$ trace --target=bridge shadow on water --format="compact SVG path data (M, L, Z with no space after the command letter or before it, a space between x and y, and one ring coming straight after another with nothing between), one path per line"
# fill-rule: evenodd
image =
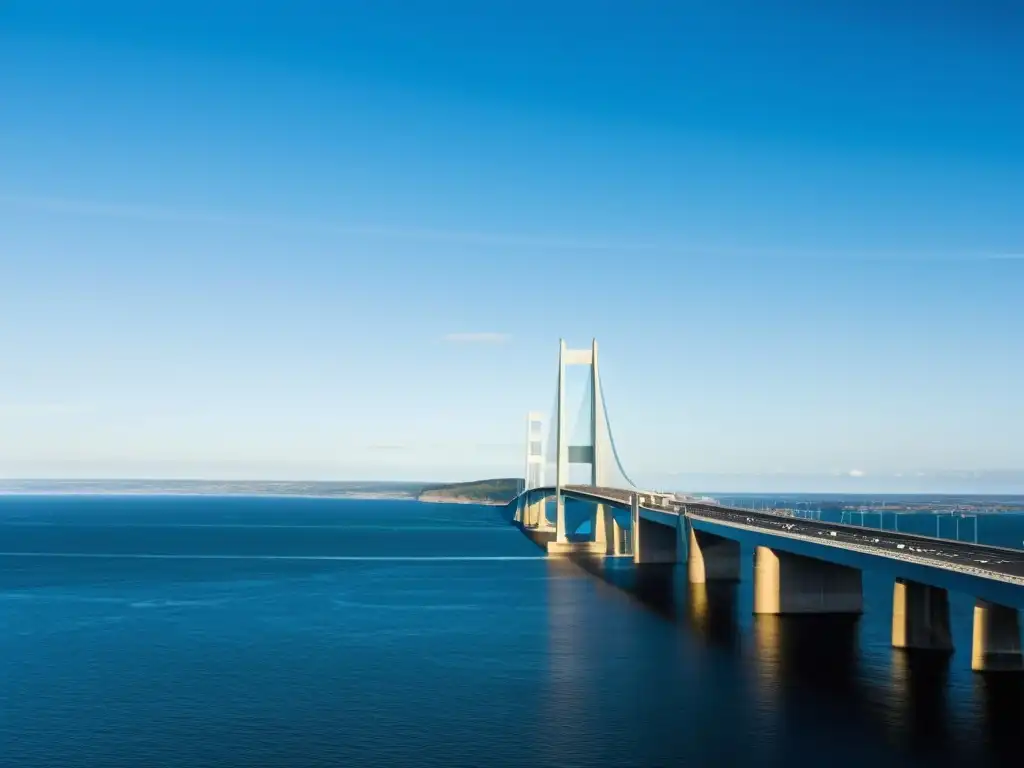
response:
M689 584L685 568L669 565L634 565L630 559L573 557L571 562L680 629L681 642L697 647L699 664L727 660L742 668L760 712L770 713L780 745L807 740L809 729L821 739L821 751L843 742L837 731L855 733L887 747L901 757L899 763L932 766L1021 765L1021 734L1024 729L1024 676L1015 674L970 674L968 685L951 686L951 655L936 653L862 646L862 615L818 615L796 616L753 615L748 583Z
M985 742L993 752L1008 759L1013 759L1016 766L1024 763L1022 736L1024 732L1024 675L1016 674L996 674L992 675L979 675L974 681L975 694L983 707L979 717L981 734Z

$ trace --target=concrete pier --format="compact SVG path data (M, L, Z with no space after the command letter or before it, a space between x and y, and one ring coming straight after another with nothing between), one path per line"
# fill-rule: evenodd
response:
M623 528L617 521L612 518L611 525L611 530L612 538L608 546L608 553L612 555L619 556L623 555L627 553L627 529Z
M566 497L556 490L555 501L555 523L556 541L562 543L568 543L568 532L566 527L565 506Z
M545 508L548 497L542 496L537 497L531 497L525 508L523 516L523 527L547 530L551 527L546 518Z
M697 530L690 525L688 535L688 580L692 583L705 583L709 581L720 580L738 581L740 577L740 544L733 540Z
M635 525L633 559L635 564L673 564L679 562L679 538L678 527L671 527L648 521L637 515Z
M897 579L894 586L892 620L892 645L897 648L948 651L953 649L950 628L948 592L943 589L904 579Z
M556 539L549 542L546 547L547 553L549 557L576 555L587 555L604 556L606 553L606 544L602 542L586 541L558 541Z
M561 499L563 505L560 515L561 533L557 528L553 539L547 543L546 550L549 557L554 557L575 555L604 556L609 553L610 546L614 546L614 522L612 518L611 511L606 505L598 504L595 510L595 516L592 520L592 532L589 540L570 539L567 527L564 507L565 497ZM577 526L578 521L574 519L573 527ZM608 536L613 536L610 542Z
M972 667L973 671L1024 671L1024 656L1021 649L1021 634L1018 610L979 599L975 603L973 626Z
M597 504L593 526L594 536L594 541L604 545L606 555L618 555L622 553L622 534L621 529L614 517L612 508L608 505Z
M754 614L793 614L862 613L862 580L860 570L836 564L772 549L764 546L757 546L755 552L754 583Z
M539 547L546 552L549 544L554 540L554 530L541 530L534 528L527 528L525 527L521 529L525 535Z

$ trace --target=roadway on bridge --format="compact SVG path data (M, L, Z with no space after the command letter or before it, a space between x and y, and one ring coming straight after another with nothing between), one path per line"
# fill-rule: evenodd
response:
M756 528L782 535L797 536L805 540L816 540L825 545L853 545L860 549L880 550L887 556L903 559L929 560L945 568L953 567L957 570L987 571L1024 580L1024 551L865 528L847 525L805 520L789 516L708 505L687 504L686 509L688 515L694 518L738 524L748 528Z
M562 490L569 496L583 496L629 508L631 504L634 491L625 489L584 485L565 485ZM638 491L640 497L648 499L648 503L640 505L646 507L664 511L662 507L649 503L655 493L647 491ZM555 488L551 488L552 493Z
M974 573L992 578L1008 577L1014 581L1024 582L1024 551L861 527L844 524L805 520L793 516L747 510L714 504L683 503L686 514L692 518L733 524L828 546L873 551L880 556L910 561L926 561L943 568ZM562 488L567 494L579 498L628 506L634 491L630 490L582 485L572 485ZM644 505L663 513L678 513L678 508L665 509L658 506Z

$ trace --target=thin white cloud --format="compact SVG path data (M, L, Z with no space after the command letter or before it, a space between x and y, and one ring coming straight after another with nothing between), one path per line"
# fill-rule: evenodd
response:
M442 451L447 452L466 450L473 452L480 451L498 451L519 450L524 447L518 443L508 442L479 442L475 443L458 441L422 441L416 440L411 442L379 443L367 444L366 449L371 451L390 452L413 452L417 451L431 453Z
M369 237L427 242L443 242L479 245L541 248L559 250L608 251L631 251L659 249L656 245L595 239L581 239L569 236L454 230L357 224L329 219L323 219L197 211L154 205L84 200L47 196L0 194L0 205L59 214L159 222L208 223L248 227L266 226L301 232L361 237Z
M686 243L660 237L643 241L623 241L606 238L581 238L570 235L560 235L437 229L352 223L335 220L191 210L157 205L0 193L0 206L71 215L126 219L155 222L205 223L250 228L256 226L281 228L289 231L352 237L366 237L423 242L459 243L469 245L503 247L522 247L569 251L646 252L692 258L759 259L790 258L816 260L951 261L1024 260L1024 251L1017 248L964 250L943 252L930 249L919 251L848 251L831 249L811 250L798 247L765 245L756 247Z
M93 407L83 404L48 402L33 403L29 402L0 402L0 416L72 415L86 413L93 411Z
M192 222L209 222L218 223L230 221L230 217L149 205L117 203L37 196L0 195L0 204L49 212L95 217L128 219L148 221Z
M851 477L859 478L864 476L867 474L863 471L858 469L851 469L847 474Z
M453 343L484 344L503 344L508 342L511 338L511 334L492 332L464 332L462 333L449 333L442 337L442 341Z

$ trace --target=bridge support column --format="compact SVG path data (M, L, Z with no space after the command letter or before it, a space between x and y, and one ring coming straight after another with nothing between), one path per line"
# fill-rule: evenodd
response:
M649 521L639 517L634 536L633 561L637 564L673 564L678 562L678 531L676 527L672 527Z
M688 582L699 584L717 580L738 581L740 577L740 547L739 542L695 529L690 525L688 533Z
M560 492L555 494L555 523L556 541L560 543L568 543L565 515L565 498Z
M595 504L595 515L593 523L593 537L595 543L609 545L611 538L608 526L610 516L609 511L604 504Z
M612 555L623 555L627 554L627 529L623 528L614 518L612 522L613 538L611 550Z
M1018 610L978 599L974 609L972 659L972 670L977 671L1016 671L1024 669L1024 659L1021 648L1021 634Z
M598 504L594 521L594 543L604 545L606 554L613 555L620 555L623 550L622 531L621 527L615 519L612 508L605 504Z
M953 649L950 629L948 592L943 589L904 579L897 579L894 584L892 623L892 646L898 648L949 651Z
M526 500L523 513L523 523L524 527L530 528L547 529L547 524L545 512L546 497L542 496L536 496L530 495Z
M536 528L547 531L552 530L552 526L547 517L547 508L548 502L551 497L542 497L537 503L535 511Z
M862 577L860 570L816 559L758 546L755 551L754 584L754 614L862 613Z

